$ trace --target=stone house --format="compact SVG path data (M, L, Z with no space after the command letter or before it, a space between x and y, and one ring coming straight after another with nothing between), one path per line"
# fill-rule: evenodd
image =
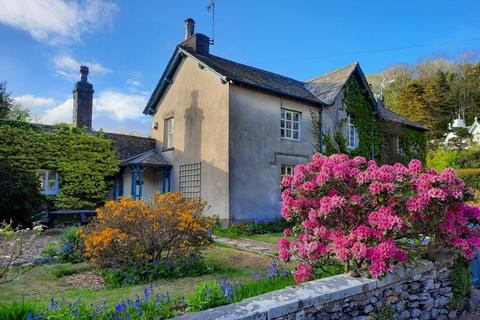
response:
M208 213L218 215L222 223L269 220L279 218L281 202L279 183L282 175L291 174L294 166L309 160L316 144L320 150L325 151L324 140L342 135L349 151L353 152L363 143L356 125L357 120L348 114L345 96L348 82L352 81L360 87L369 114L383 126L390 127L407 128L421 134L426 131L424 127L382 107L374 98L359 64L355 63L305 82L242 64L213 55L209 51L210 41L208 37L194 31L195 22L187 18L185 38L176 48L143 113L152 116L151 138L155 140L155 152L173 166L169 180L171 190L182 192L188 196L200 196L209 203ZM396 154L402 155L401 134L395 133L383 139L382 145L369 148L367 158L381 157L382 152L394 154L386 157L391 161L396 160ZM319 128L315 129L312 115L319 118ZM154 177L142 177L146 182ZM318 131L318 137L313 136Z

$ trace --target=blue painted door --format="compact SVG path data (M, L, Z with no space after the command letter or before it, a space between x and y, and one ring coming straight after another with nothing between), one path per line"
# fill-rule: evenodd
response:
M476 250L474 259L470 261L471 266L472 278L473 286L476 288L480 288L480 255L478 251L477 252Z

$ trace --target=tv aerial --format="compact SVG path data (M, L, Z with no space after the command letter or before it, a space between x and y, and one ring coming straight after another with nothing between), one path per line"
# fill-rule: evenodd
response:
M211 0L210 3L207 8L208 12L211 12L212 14L212 36L210 40L210 44L213 45L214 45L214 41L215 23L215 4L216 0Z

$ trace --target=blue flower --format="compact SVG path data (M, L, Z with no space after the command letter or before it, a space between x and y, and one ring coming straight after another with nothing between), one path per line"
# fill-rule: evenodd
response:
M29 320L34 320L34 318L31 310L30 312L29 310L27 318Z

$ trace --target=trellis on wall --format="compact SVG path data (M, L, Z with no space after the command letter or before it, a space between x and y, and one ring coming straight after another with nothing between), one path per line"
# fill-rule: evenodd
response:
M182 192L185 197L200 197L201 193L201 162L194 162L196 163L183 164L179 166L179 191Z

